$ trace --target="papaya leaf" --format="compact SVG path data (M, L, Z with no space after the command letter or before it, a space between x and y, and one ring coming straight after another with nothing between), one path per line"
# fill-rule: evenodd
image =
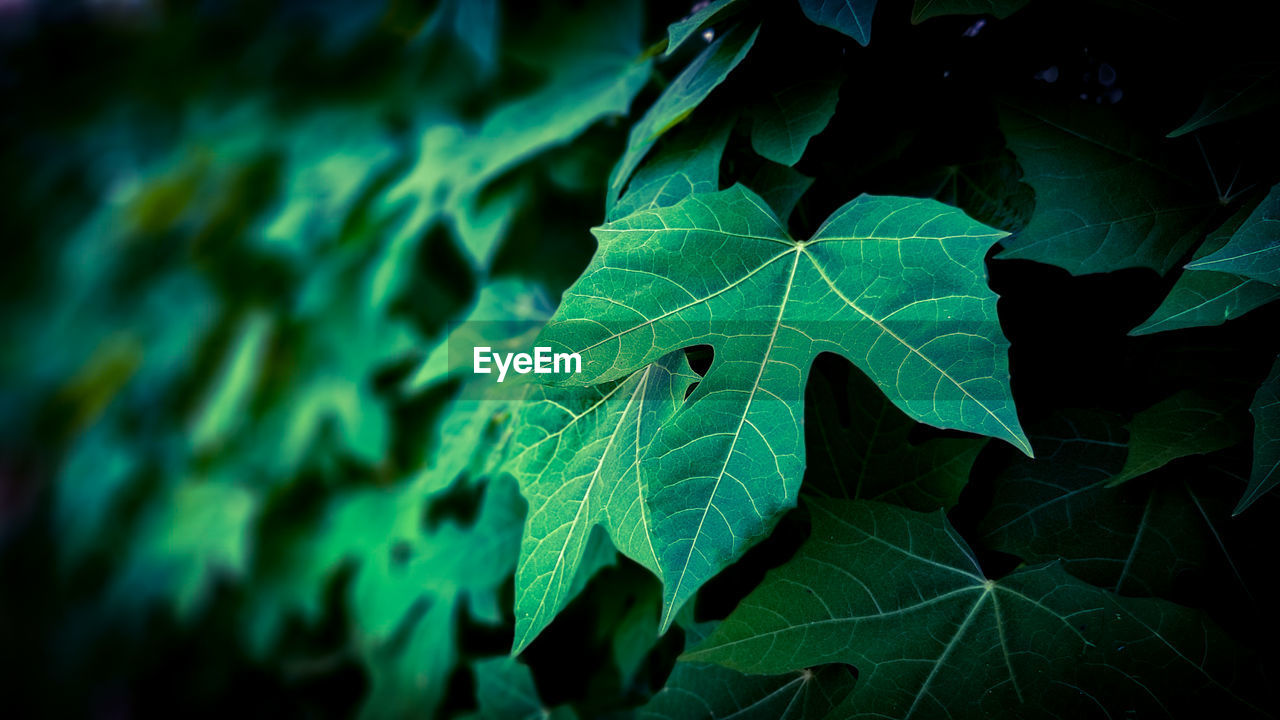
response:
M1164 601L1121 597L1078 581L1053 564L1021 568L999 580L986 579L971 550L939 512L924 514L870 501L814 501L812 535L793 560L772 572L701 645L683 655L685 661L714 662L745 673L782 673L837 661L856 666L860 677L850 697L829 717L858 718L956 717L1092 717L1100 707L1166 714L1170 702L1212 699L1247 717L1263 714L1241 696L1248 691L1239 679L1249 671L1248 659L1203 615ZM1145 683L1155 675L1170 680L1168 695L1152 696Z
M652 492L649 502L665 595L663 628L698 587L769 531L780 514L795 503L803 470L803 389L811 360L823 350L843 354L869 375L899 408L918 421L1003 438L1029 453L1008 388L1006 346L995 310L996 296L985 286L984 254L1002 235L933 200L860 196L836 211L809 241L794 241L760 198L740 185L716 194L690 196L675 206L637 213L594 230L600 249L540 336L539 344L582 355L582 373L551 379L586 386L625 377L672 350L709 343L716 353L710 370L679 411L658 431L644 461ZM698 262L688 261L689 248L696 248Z

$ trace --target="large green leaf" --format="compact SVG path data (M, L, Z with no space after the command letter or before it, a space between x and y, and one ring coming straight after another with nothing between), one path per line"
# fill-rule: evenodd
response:
M911 23L919 23L934 17L953 15L970 15L989 14L1001 19L1010 15L1026 5L1029 0L916 0L912 12Z
M1126 708L1138 714L1165 713L1174 701L1218 702L1220 711L1250 715L1255 711L1232 686L1249 661L1204 616L1164 601L1123 598L1075 580L1055 564L1023 568L997 580L986 579L971 550L940 513L924 514L865 500L812 502L814 530L795 558L770 574L687 660L718 663L746 673L781 673L833 662L852 663L858 670L858 682L849 698L831 717L880 718L1093 717L1100 708ZM1154 697L1146 685L1157 675L1166 691Z
M869 44L873 16L878 0L800 0L801 7L805 15L814 23L831 28L852 38L864 47Z
M606 210L610 212L634 171L651 149L658 138L686 118L729 74L745 57L753 45L760 29L737 26L719 38L695 58L667 87L646 113L631 129L626 149L613 169L609 182Z
M1129 426L1131 441L1124 467L1109 481L1109 486L1115 486L1160 468L1175 460L1192 455L1209 453L1237 444L1243 437L1243 432L1231 402L1192 391L1182 391L1136 414Z
M836 211L809 241L794 241L759 197L739 185L717 194L690 196L676 206L638 213L596 229L599 250L542 334L539 344L582 354L582 373L561 379L583 385L617 380L676 349L706 343L715 349L713 365L683 407L657 434L648 453L652 518L665 592L664 625L697 588L767 532L781 513L795 503L804 466L802 396L809 365L820 351L841 353L869 375L900 409L921 422L1003 438L1029 452L1018 423L1007 381L1006 341L1000 331L993 293L985 286L984 254L1002 233L978 224L955 209L930 200L861 196Z
M1186 266L1190 270L1209 270L1230 273L1280 287L1280 184L1273 187L1265 199L1249 216L1225 245L1211 254L1197 259Z
M1248 488L1235 510L1236 514L1241 513L1260 497L1280 483L1280 436L1280 358L1278 358L1269 375L1257 392L1250 407L1254 420L1254 445L1253 466Z
M675 352L617 382L589 388L532 386L518 410L513 429L513 447L506 467L518 480L529 507L517 576L515 654L523 650L569 601L593 528L602 524L620 551L657 574L659 567L651 513L645 496L652 483L640 462L660 425L668 421L683 401L686 390L698 377L689 370L683 352Z
M767 93L752 110L753 119L751 135L752 146L758 154L779 164L791 166L800 160L810 139L825 128L835 113L841 84L830 77L804 80Z
M1004 259L1027 259L1055 265L1077 275L1145 266L1163 274L1176 265L1197 236L1195 229L1217 203L1169 167L1161 151L1142 134L1122 124L1113 111L1080 103L1070 105L1065 111L1003 105L1000 115L1001 128L1036 195L1035 212L1026 228L1005 243L1007 249L998 256Z
M889 501L920 511L953 508L968 481L971 468L986 440L957 438L936 438L915 445L908 438L916 423L902 413L860 372L851 369L845 392L836 392L837 386L819 375L810 379L806 394L816 422L806 424L806 445L813 449L806 471L803 491L827 497ZM841 418L845 408L849 419Z
M1189 269L1180 276L1167 297L1146 321L1131 331L1132 336L1193 327L1216 326L1280 298L1280 289L1270 284L1227 272L1220 272L1210 269ZM1243 207L1207 238L1193 257L1192 266L1197 261L1222 249L1251 215L1250 207Z

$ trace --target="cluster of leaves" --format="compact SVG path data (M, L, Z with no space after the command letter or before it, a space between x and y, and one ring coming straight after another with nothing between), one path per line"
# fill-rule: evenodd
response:
M42 712L151 714L192 707L382 717L964 717L1269 716L1276 704L1266 685L1280 632L1265 583L1280 472L1280 173L1280 61L1250 7L963 0L545 4L444 0L429 7L401 1L259 8L28 10L4 48L14 68L13 103L4 165L19 242L7 271L5 378L0 622L18 652L1 672ZM469 373L471 347L525 350L535 344L581 354L581 373L506 379ZM38 61L73 42L84 51L51 70ZM188 59L190 76L155 71Z

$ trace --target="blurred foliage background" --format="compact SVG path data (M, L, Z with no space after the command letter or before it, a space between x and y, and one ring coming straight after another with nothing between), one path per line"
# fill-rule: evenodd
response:
M475 706L471 660L508 652L511 583L524 506L511 482L479 479L441 491L463 468L476 438L439 429L457 382L429 377L405 384L481 290L509 305L540 309L576 276L594 248L588 229L601 218L605 180L627 129L618 120L649 76L640 41L688 9L635 3L516 3L500 10L493 0L350 2L32 2L0 2L5 238L0 469L0 626L4 703L48 716L132 717L171 713L391 717ZM508 661L490 660L484 672L501 677Z

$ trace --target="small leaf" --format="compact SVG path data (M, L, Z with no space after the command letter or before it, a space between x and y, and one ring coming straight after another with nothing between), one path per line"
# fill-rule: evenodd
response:
M683 19L670 24L668 31L668 41L664 56L669 57L679 49L688 39L696 34L706 26L720 22L738 10L736 6L740 0L715 0L705 4L699 9Z
M762 161L749 180L744 180L744 184L756 192L769 206L780 220L785 224L801 198L814 182L813 178L806 176L791 167L767 161Z
M1123 467L1107 484L1112 487L1160 468L1175 460L1192 455L1209 453L1234 445L1242 439L1243 433L1234 416L1234 409L1231 403L1190 391L1182 391L1136 414L1128 427L1130 434L1129 452Z
M869 45L872 19L878 0L800 0L801 7L805 15L814 23L833 29L850 37L863 46Z
M759 32L759 26L749 30L744 26L737 26L719 38L695 58L668 86L640 120L631 129L626 150L615 165L609 181L607 211L611 211L628 180L660 136L682 121L714 90L745 57L753 45Z
M1274 186L1265 199L1249 216L1223 247L1205 257L1197 259L1187 265L1188 270L1210 270L1234 274L1280 287L1280 185Z
M1205 269L1189 269L1180 276L1167 297L1146 321L1128 333L1135 336L1193 327L1216 326L1280 298L1280 289L1270 284L1231 273ZM1251 214L1251 207L1245 206L1238 211L1220 227L1209 235L1195 254L1192 263L1223 248Z
M1066 112L1003 105L999 122L1009 145L1026 174L1024 180L1036 190L1035 211L1028 226L1006 242L1000 259L1028 259L1061 267L1076 275L1104 272L1133 267L1148 267L1162 274L1174 267L1197 237L1196 228L1217 205L1167 165L1160 151L1139 132L1118 123L1113 112L1099 107L1073 103Z
M609 212L608 220L612 221L636 212L670 206L693 194L712 193L718 191L721 159L732 128L732 121L686 124L665 135L659 143L657 150L636 172L623 195Z
M751 134L752 147L761 156L782 165L791 166L800 160L810 139L825 129L835 112L841 83L832 79L810 79L767 93L752 110L753 120Z
M1280 69L1273 63L1259 63L1254 65L1235 68L1223 77L1216 79L1205 95L1200 105L1188 120L1167 135L1172 139L1214 124L1238 118L1272 106L1280 101Z
M1259 498L1280 483L1280 455L1280 358L1278 358L1269 375L1257 392L1250 407L1255 422L1253 466L1248 488L1234 512L1239 515Z

